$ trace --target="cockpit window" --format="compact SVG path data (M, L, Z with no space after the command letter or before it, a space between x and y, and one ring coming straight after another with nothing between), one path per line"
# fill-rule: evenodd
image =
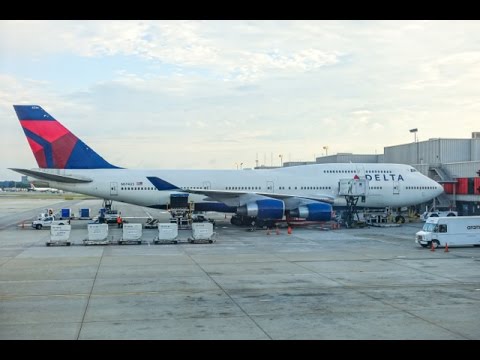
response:
M410 171L412 172L416 172L418 171L414 168L410 168Z

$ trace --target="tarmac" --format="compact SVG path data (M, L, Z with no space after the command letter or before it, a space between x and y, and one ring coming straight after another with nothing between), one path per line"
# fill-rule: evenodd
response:
M50 237L50 231L28 228L28 223L46 208L58 209L68 207L78 214L80 208L90 208L95 215L102 204L101 200L66 199L64 194L49 199L0 195L0 339L453 339L480 339L480 247L469 247L429 250L414 243L414 235L424 223L406 223L399 227L326 230L322 227L294 228L290 236L285 228L268 236L265 230L252 231L231 225L222 213L216 217L216 242L211 244L152 245L157 229L144 229L142 245L118 245L84 246L82 241L87 235L87 221L72 221L71 246L46 247L45 243ZM144 222L147 213L167 219L165 214L155 210L114 202L115 206L129 222ZM112 223L109 234L113 240L120 238L122 230ZM186 238L189 231L180 231L180 237Z

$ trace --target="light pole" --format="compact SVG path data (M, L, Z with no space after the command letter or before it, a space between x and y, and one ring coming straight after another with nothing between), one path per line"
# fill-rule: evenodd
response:
M281 154L279 154L279 156L281 163L281 167L283 167L283 155Z
M323 146L323 148L325 151L325 155L328 156L328 146Z
M416 143L416 162L418 165L418 141L417 136L418 128L413 128L415 129L410 129L409 131L414 134L414 143Z
M412 133L414 133L414 141L416 144L417 140L417 134L418 128L416 128L408 130Z

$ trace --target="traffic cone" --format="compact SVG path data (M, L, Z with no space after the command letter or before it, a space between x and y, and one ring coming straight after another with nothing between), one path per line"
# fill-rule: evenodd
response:
M448 245L448 244L447 242L445 248L444 252L449 252Z
M280 233L278 226L276 229L276 235L279 235Z
M435 250L433 240L431 243L431 250L430 251L434 252Z
M291 226L288 226L287 232L290 236L292 234L292 230Z

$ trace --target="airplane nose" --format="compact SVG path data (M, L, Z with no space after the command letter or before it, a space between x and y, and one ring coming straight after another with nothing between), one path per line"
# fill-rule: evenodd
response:
M440 196L443 192L444 194L444 189L441 185L437 184L438 189L436 191L436 196Z
M431 180L431 185L435 187L434 194L435 192L435 197L440 196L443 192L444 194L444 189L442 185L433 180Z

